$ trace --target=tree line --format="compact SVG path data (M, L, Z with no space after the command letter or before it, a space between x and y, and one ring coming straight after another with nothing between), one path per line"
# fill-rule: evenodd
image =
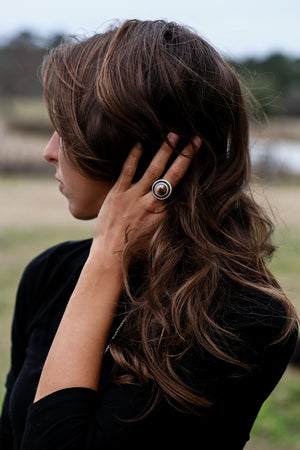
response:
M275 53L263 58L246 58L240 61L234 60L228 61L237 72L247 89L253 95L267 115L300 115L300 58L293 58L280 53ZM45 38L24 30L16 35L7 42L0 45L0 98L23 97L38 97L42 95L42 86L39 77L39 68L45 54L62 40L63 34L58 34Z

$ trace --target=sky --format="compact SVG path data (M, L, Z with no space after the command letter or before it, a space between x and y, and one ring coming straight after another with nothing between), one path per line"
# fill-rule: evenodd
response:
M210 42L226 57L241 58L249 56L262 57L274 52L279 51L294 57L300 57L300 0L153 0L50 0L46 1L28 0L3 0L1 5L0 28L0 41L9 37L20 31L28 30L44 36L48 36L57 32L65 34L88 34L103 30L114 20L119 20L136 18L146 20L162 19L172 20L190 26Z

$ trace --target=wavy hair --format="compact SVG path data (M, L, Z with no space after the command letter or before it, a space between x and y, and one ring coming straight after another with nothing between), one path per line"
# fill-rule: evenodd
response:
M212 46L188 28L163 21L145 21L131 20L86 39L71 39L52 51L44 61L42 70L45 98L53 125L63 139L67 156L89 177L116 179L128 152L135 142L141 142L144 150L136 177L142 174L170 130L181 136L173 154L177 154L194 135L201 136L202 144L188 171L164 206L166 214L156 229L140 231L128 242L123 255L123 267L127 293L131 299L129 313L122 330L109 347L117 367L116 378L120 383L138 382L144 385L153 379L157 387L157 397L162 394L172 403L189 410L208 406L211 402L187 383L182 361L190 348L195 346L219 359L246 370L249 366L235 355L230 346L239 339L219 320L232 305L231 291L240 292L245 289L264 292L280 300L287 312L287 326L280 338L285 337L293 325L294 310L267 267L267 262L275 249L270 238L273 228L272 223L254 200L249 189L250 167L248 140L248 113L241 85L235 73ZM238 312L242 301L241 297L234 306Z

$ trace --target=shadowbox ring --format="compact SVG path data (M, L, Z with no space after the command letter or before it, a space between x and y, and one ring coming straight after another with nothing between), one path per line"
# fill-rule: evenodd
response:
M171 195L172 191L172 187L170 183L167 180L163 179L159 179L154 182L151 189L153 195L156 199L160 200L164 200L168 198Z

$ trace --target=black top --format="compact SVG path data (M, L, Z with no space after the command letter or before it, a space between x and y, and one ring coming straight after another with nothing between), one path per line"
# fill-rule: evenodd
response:
M127 421L139 415L148 407L152 397L153 385L146 389L135 385L117 385L112 382L110 375L113 362L109 352L104 357L101 378L98 392L85 388L71 388L58 391L32 404L42 367L63 313L89 252L91 240L85 241L63 243L48 250L32 261L25 270L19 287L12 329L12 361L6 384L7 390L0 423L0 449L5 450L54 450L69 449L76 450L140 448L168 448L177 449L198 447L202 450L223 448L242 449L249 438L249 432L263 402L276 385L287 365L296 344L297 329L285 340L279 344L270 345L279 334L285 323L285 312L279 302L262 294L242 295L237 299L242 309L242 314L233 314L225 319L229 328L239 334L242 339L237 355L248 361L254 368L238 377L236 367L215 358L198 349L189 354L185 360L193 381L215 404L212 408L194 415L177 410L163 398L149 415L139 420ZM112 336L120 321L120 315L116 315L111 332Z

